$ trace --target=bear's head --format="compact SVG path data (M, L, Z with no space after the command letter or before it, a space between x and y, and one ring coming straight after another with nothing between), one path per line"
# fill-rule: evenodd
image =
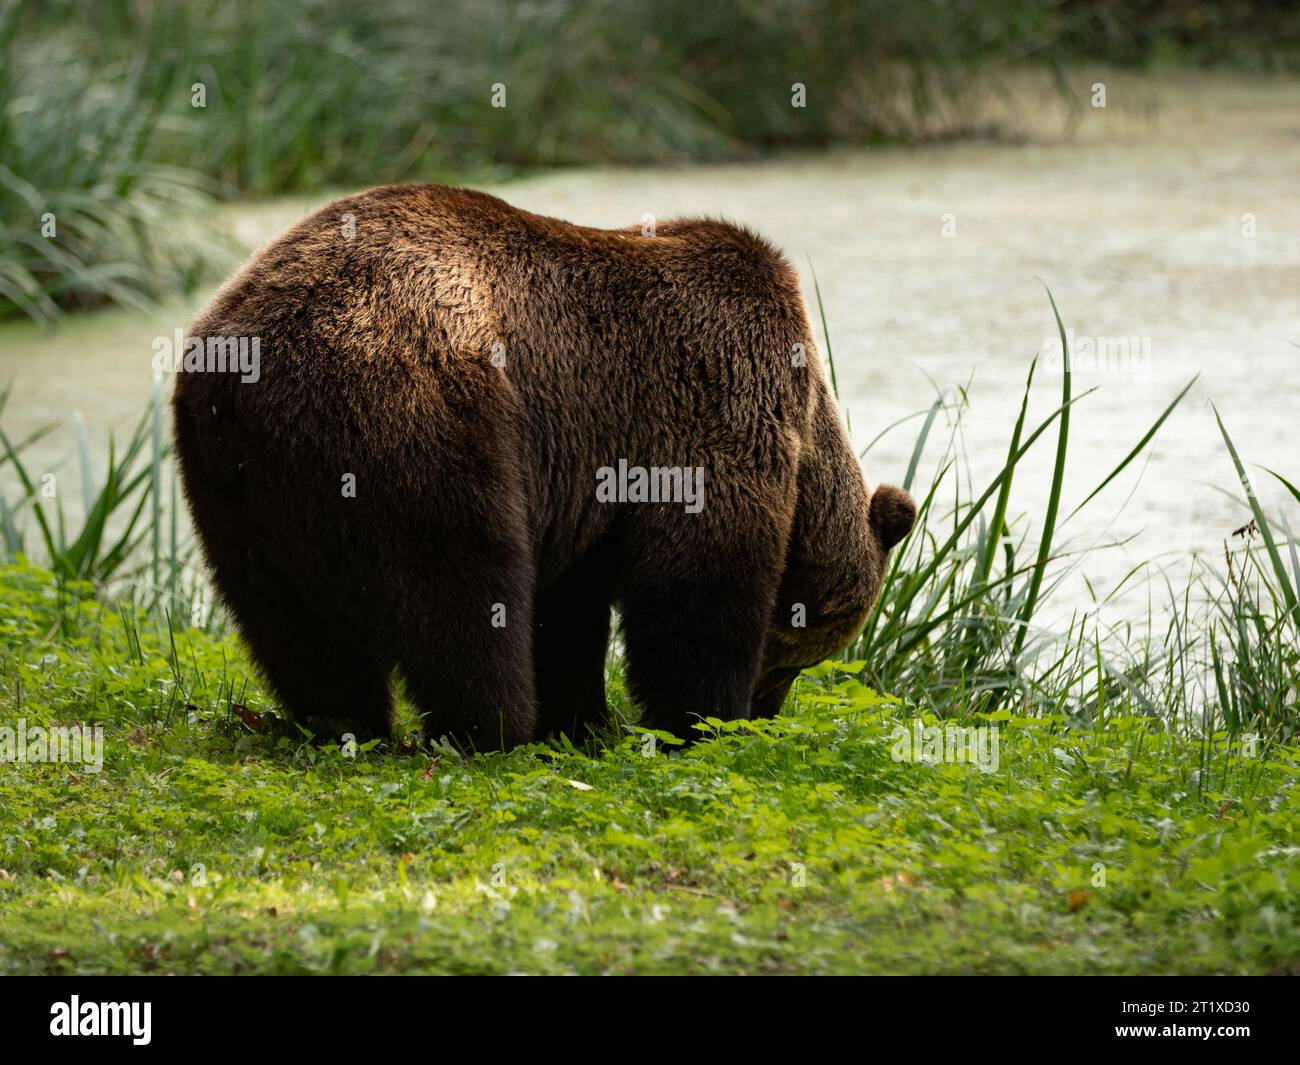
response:
M804 522L797 522L765 647L764 660L752 702L753 716L771 716L779 710L799 672L838 653L858 635L881 589L889 551L911 531L916 517L916 505L907 491L884 484L858 506L836 507ZM845 494L857 495L850 486Z

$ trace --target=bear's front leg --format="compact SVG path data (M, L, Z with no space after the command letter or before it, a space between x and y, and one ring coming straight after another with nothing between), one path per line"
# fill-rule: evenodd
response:
M772 670L760 677L755 688L751 708L751 718L774 718L784 704L795 681L801 673L800 667L783 667Z
M701 735L694 725L708 715L727 720L748 718L778 584L786 537L771 513L732 511L724 523L720 506L715 515L674 515L675 521L648 522L630 538L629 564L620 583L619 604L627 651L629 687L642 712L642 724L691 740Z

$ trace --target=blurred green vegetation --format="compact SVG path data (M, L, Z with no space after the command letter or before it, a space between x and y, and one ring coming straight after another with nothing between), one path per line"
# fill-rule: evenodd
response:
M39 4L0 0L0 318L23 314L49 320L67 307L146 300L164 287L192 285L220 256L210 237L187 222L211 196L258 196L422 178L462 178L538 166L655 163L745 157L774 149L956 135L979 129L979 87L1007 63L1044 65L1065 90L1065 65L1077 58L1130 64L1225 63L1255 69L1300 69L1300 12L1293 4L1091 0L805 0L704 5L690 0L541 0L523 5L490 0L354 2L347 0L282 0L273 5L233 0L48 0ZM805 107L791 106L796 83L805 87Z

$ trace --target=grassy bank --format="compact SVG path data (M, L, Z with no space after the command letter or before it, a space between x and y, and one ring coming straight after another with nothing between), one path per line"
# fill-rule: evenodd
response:
M2 719L33 725L94 719L106 727L102 772L77 765L7 765L0 774L0 814L7 826L0 877L0 972L1032 972L1268 972L1300 961L1300 750L1277 743L1244 744L1224 734L1189 739L1151 719L1131 718L1080 728L1061 718L1025 718L1005 712L969 722L999 729L998 769L894 760L899 722L911 728L917 708L880 697L859 682L857 667L819 669L801 680L793 703L776 723L727 729L681 755L635 731L592 753L557 744L467 760L446 748L418 753L315 746L274 718L237 642L190 629L169 633L152 619L106 606L88 587L58 582L44 570L11 566L0 571ZM610 695L624 703L616 675Z

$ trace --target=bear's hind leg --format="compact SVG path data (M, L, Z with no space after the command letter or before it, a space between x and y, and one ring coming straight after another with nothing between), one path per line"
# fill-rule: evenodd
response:
M222 564L214 560L213 572L223 598L239 624L239 630L254 660L293 719L300 722L314 721L354 733L358 739L387 737L391 731L392 701L389 679L391 665L383 663L371 648L341 638L320 621L283 572L267 564Z
M501 751L535 739L536 709L532 659L533 569L531 551L524 540L513 545L461 539L456 543L445 536L435 539L440 555L406 571L402 592L394 591L393 602L407 604L398 616L394 634L398 665L411 699L422 716L424 735L430 738L445 736L467 751Z

